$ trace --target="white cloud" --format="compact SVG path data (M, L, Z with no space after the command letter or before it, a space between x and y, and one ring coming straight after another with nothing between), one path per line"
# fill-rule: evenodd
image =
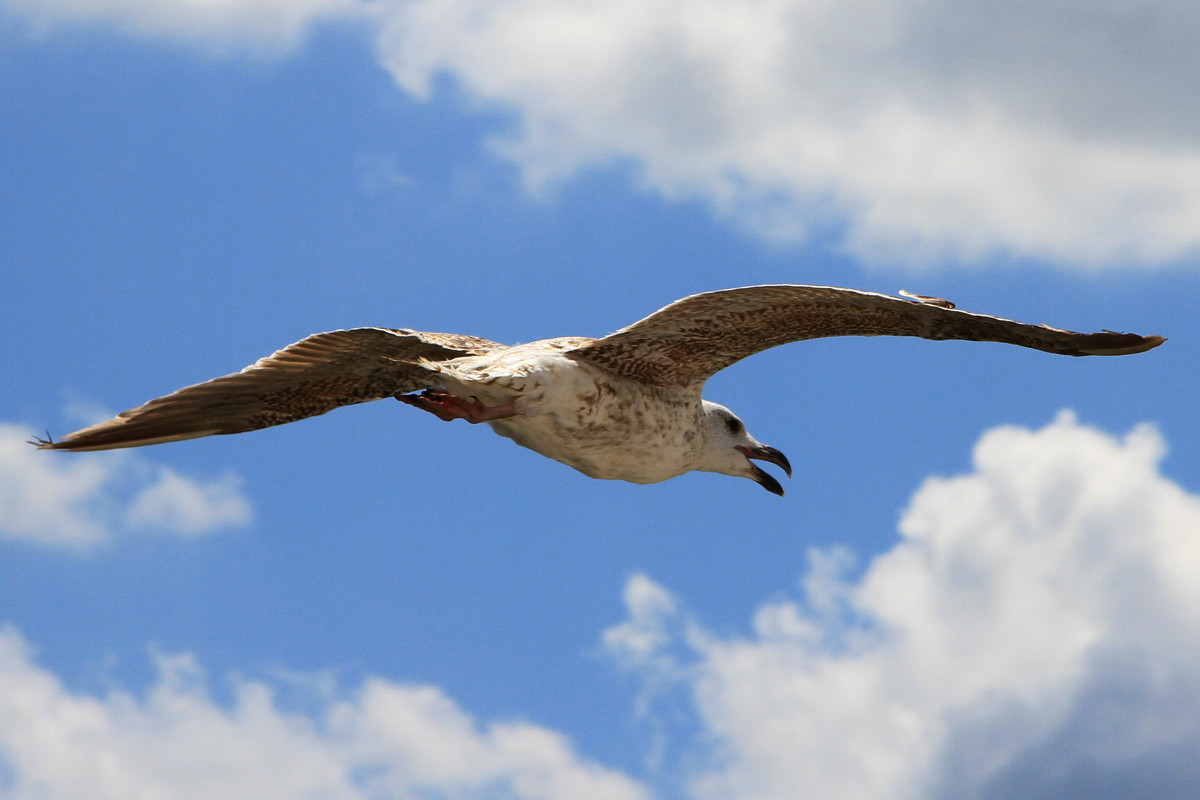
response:
M427 96L437 73L447 70L481 101L504 104L520 111L520 129L499 146L523 167L531 185L559 180L588 165L632 158L647 183L666 194L706 198L719 213L767 234L788 237L813 229L841 230L849 250L867 260L925 262L945 257L976 259L1001 251L1087 265L1170 261L1194 252L1200 237L1194 222L1200 215L1200 116L1190 64L1200 45L1200 22L1191 3L1097 4L1083 0L1021 5L973 0L858 0L844 4L812 0L609 0L589 3L558 0L419 0L393 4L382 44L383 59L403 88Z
M667 647L671 643L670 624L679 615L675 599L665 590L643 575L635 575L626 582L623 599L630 616L629 620L611 628L604 633L603 641L608 652L617 658L619 664L628 668L646 666L652 662L656 664L655 671L663 674L673 672L673 660L667 653Z
M669 603L629 603L631 620L611 630L605 642L621 662L659 683L664 681L662 648L687 648L691 658L670 657L666 677L690 695L710 748L692 754L694 795L701 798L1056 798L1193 797L1200 773L1194 750L1200 731L1200 499L1162 476L1157 465L1166 448L1155 430L1141 426L1121 440L1080 424L1067 413L1039 432L1002 426L987 433L976 447L973 473L927 480L901 520L902 542L873 561L858 580L845 578L850 559L844 551L815 552L802 599L770 603L758 609L750 637L716 636ZM631 597L666 593L641 576Z
M624 589L629 618L604 633L605 651L646 684L637 711L654 729L651 773L690 776L682 794L699 800L811 798L866 800L1044 798L1192 798L1200 777L1194 751L1200 723L1200 500L1160 474L1164 440L1148 425L1117 439L1064 414L1040 431L999 427L981 437L969 474L927 480L900 521L901 540L858 573L846 549L814 550L798 598L772 601L757 609L749 635L716 634L692 619L682 601L644 575L632 576ZM427 798L509 797L518 800L646 800L651 792L635 779L585 759L562 734L527 722L479 722L436 687L403 685L374 677L347 691L327 674L228 679L230 702L214 701L207 676L191 655L158 655L158 680L141 694L114 687L101 696L72 691L36 661L25 639L12 628L0 630L0 794L14 800L95 797ZM51 518L67 529L100 531L138 505L104 498L112 473L98 461L26 460L11 447L27 434L6 425L0 429L0 488L29 473L44 498L13 514L13 495L0 493L0 520ZM173 478L143 481L150 495L174 496ZM675 700L667 720L656 698ZM679 722L687 708L697 724Z
M169 798L176 800L222 800L245 797L343 800L377 798L467 798L506 797L515 800L646 800L647 792L634 781L577 756L564 736L527 723L494 723L482 728L436 687L401 685L374 678L346 697L309 696L320 710L311 716L281 710L270 684L244 679L232 680L233 701L220 705L209 696L207 678L192 656L158 656L159 680L142 697L116 689L101 698L74 693L36 663L24 638L13 629L0 631L0 790L10 800Z
M250 502L241 492L239 479L233 473L207 481L185 477L168 468L126 452L99 454L70 454L39 452L28 444L32 434L23 427L0 422L0 537L77 550L108 542L118 534L134 532L194 535L250 524L253 514Z
M107 24L141 35L176 38L220 50L287 51L317 22L353 20L378 28L378 57L405 91L428 97L439 74L450 74L479 102L517 111L517 130L495 144L520 166L533 189L555 184L585 168L617 162L635 165L640 181L669 197L699 197L725 218L771 239L830 235L855 256L870 262L924 264L1009 254L1089 267L1168 263L1194 257L1200 248L1200 107L1191 64L1200 48L1200 20L1190 0L1129 4L1076 0L1018 4L985 0L692 0L265 0L0 0L0 4L42 26L82 21Z
M155 481L137 493L127 511L126 518L131 526L139 528L160 528L183 534L205 533L222 526L244 526L250 522L252 515L250 503L241 493L241 480L231 472L206 483L200 483L180 475L167 467L158 467Z

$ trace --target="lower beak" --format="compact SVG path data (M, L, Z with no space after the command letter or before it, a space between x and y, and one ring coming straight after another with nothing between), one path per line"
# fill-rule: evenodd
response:
M775 448L763 445L758 445L754 447L741 447L737 448L748 460L753 459L771 463L783 469L789 478L793 475L790 463L784 454ZM750 477L766 489L776 495L783 496L784 491L780 483L771 475L751 462L750 466Z

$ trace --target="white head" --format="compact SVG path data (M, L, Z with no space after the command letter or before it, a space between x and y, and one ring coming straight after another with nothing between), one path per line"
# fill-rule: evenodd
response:
M782 496L784 492L778 481L750 460L755 459L772 463L780 467L791 477L791 468L787 459L779 450L762 444L749 434L741 420L725 407L703 399L705 449L698 463L693 469L752 479L771 492Z

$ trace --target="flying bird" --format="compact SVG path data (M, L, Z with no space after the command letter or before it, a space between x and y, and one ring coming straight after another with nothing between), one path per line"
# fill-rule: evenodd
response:
M771 463L791 475L791 465L781 452L756 440L732 411L701 396L707 378L745 357L781 344L820 337L893 335L939 340L995 341L1070 356L1134 354L1159 346L1165 338L1107 331L1084 334L957 310L949 301L902 292L903 298L843 288L800 285L760 285L692 295L677 301L643 319L602 338L566 337L508 346L473 336L373 327L318 333L284 348L241 371L179 390L56 441L38 439L33 443L42 449L86 451L142 446L214 435L246 432L322 414L337 407L391 397L443 419L489 424L497 433L594 478L653 484L695 470L748 478L781 496L782 485L754 461Z

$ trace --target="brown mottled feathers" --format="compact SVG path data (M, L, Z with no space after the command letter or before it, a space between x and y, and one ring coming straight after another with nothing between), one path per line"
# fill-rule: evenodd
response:
M765 285L690 295L603 339L563 338L534 343L547 352L563 353L630 379L661 387L695 387L720 370L749 355L785 343L818 337L888 335L1003 342L1065 355L1118 355L1142 352L1163 343L1163 337L1106 332L1083 334L961 311L945 300L904 293L910 300L848 289L795 285ZM505 351L506 346L475 337L384 328L359 328L315 334L279 351L240 372L188 387L53 442L38 440L40 448L70 450L103 450L248 431L322 414L335 408L435 387L439 380L424 364Z
M433 362L503 349L502 345L476 337L385 328L359 328L315 334L284 348L241 371L178 390L97 425L75 432L56 442L38 441L39 446L47 449L96 450L129 447L254 430L322 414L341 406L371 401L432 386L428 371L419 363L424 360Z
M948 301L911 295L913 301L850 289L797 285L761 285L700 294L684 298L617 332L579 347L573 354L617 374L650 384L679 387L703 382L713 374L750 355L778 345L811 338L854 335L866 336L883 335L1002 342L1064 355L1122 355L1146 351L1164 342L1163 337L1107 332L1083 334L957 310Z

